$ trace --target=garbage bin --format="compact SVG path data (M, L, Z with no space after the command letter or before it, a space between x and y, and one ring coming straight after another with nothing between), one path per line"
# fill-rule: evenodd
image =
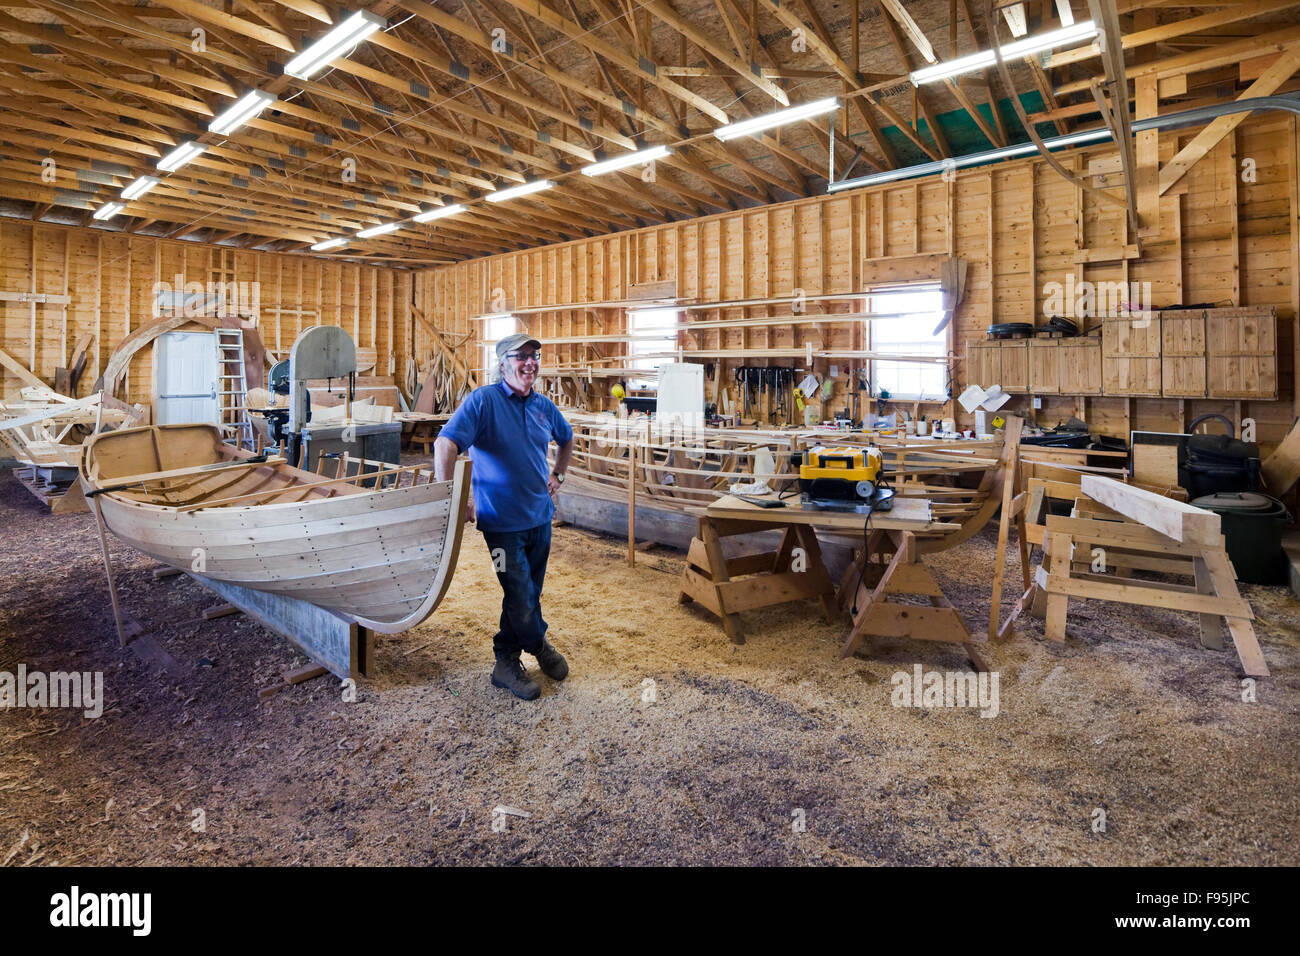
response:
M1196 498L1190 504L1219 514L1228 554L1240 582L1272 585L1288 583L1288 564L1281 545L1282 530L1292 519L1283 503L1266 495L1252 492L1221 492Z

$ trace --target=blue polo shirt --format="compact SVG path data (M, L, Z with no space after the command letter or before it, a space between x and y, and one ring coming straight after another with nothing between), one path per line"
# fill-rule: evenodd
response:
M461 453L467 450L473 463L472 486L478 526L482 531L505 532L526 530L551 521L555 508L547 487L549 472L547 449L552 439L562 446L572 439L573 431L556 406L548 397L531 391L527 396L518 396L503 379L496 384L481 386L468 395L439 434L455 443Z

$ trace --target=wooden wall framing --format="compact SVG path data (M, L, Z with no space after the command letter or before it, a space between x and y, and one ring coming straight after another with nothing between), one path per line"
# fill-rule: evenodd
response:
M502 289L508 308L622 300L631 285L670 280L680 298L713 301L804 293L859 291L864 281L898 275L921 254L952 253L970 262L966 294L955 321L954 395L967 383L966 343L981 341L990 322L1027 321L1043 324L1048 282L1149 282L1155 305L1277 306L1278 401L1241 401L1041 395L1042 409L1031 409L1031 394L1014 398L1010 410L1049 425L1075 414L1103 433L1127 436L1128 430L1180 431L1195 416L1212 411L1257 421L1257 438L1266 445L1282 440L1298 410L1294 382L1297 298L1300 293L1300 195L1297 188L1299 140L1295 118L1267 115L1246 120L1159 200L1160 227L1138 247L1121 208L1093 199L1035 157L958 172L951 183L934 176L457 263L424 271L416 277L415 301L436 325L463 335L478 333L472 318L490 310L492 291ZM861 348L856 323L831 320L825 324L714 330L683 338L683 348L760 348L825 342L831 348ZM572 309L527 316L527 330L544 339L625 332L619 312ZM1100 146L1064 153L1064 162L1098 186L1116 186L1112 147ZM559 361L574 362L624 351L622 343L577 343L548 349ZM1169 159L1196 131L1160 134L1160 158ZM788 307L734 309L709 317L736 318L788 313ZM843 375L826 408L846 406ZM1253 182L1243 176L1243 159L1252 159ZM417 355L431 348L415 330ZM724 365L720 381L731 381Z
M345 327L359 346L377 349L376 374L387 374L390 352L399 381L410 351L410 302L415 273L299 255L287 255L16 220L0 220L0 347L51 385L56 367L66 366L78 337L89 332L96 336L79 390L84 394L92 387L115 346L131 332L153 321L152 301L155 282L175 283L178 274L187 282L259 283L260 332L267 349L284 359L299 331L315 323ZM152 349L143 349L129 368L125 398L132 402L152 402ZM0 367L0 395L11 397L25 383ZM66 304L23 301L10 293L32 293L68 297Z

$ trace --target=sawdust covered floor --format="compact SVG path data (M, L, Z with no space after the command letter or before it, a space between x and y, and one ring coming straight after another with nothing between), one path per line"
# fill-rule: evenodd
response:
M1300 608L1283 589L1246 589L1260 616L1260 640L1275 676L1259 682L1258 703L1242 703L1235 654L1199 648L1190 616L1074 602L1066 645L1046 645L1036 621L992 653L1000 674L1000 713L986 720L975 711L891 707L891 675L920 663L928 670L965 669L963 657L937 646L895 643L856 660L838 660L842 628L826 626L811 602L745 616L750 643L733 647L708 613L676 604L680 554L650 551L630 571L622 544L569 528L557 528L544 602L554 641L568 656L574 673L534 703L519 702L487 682L499 592L482 538L470 530L449 599L423 628L379 643L376 671L346 703L335 679L318 679L259 701L257 690L303 660L289 644L239 616L203 621L200 611L219 602L187 578L152 579L153 562L115 542L123 600L162 651L150 660L117 646L92 516L49 517L7 473L1 481L0 669L104 671L106 712L93 721L72 710L0 711L0 861L12 866L53 864L464 863L1296 864L1300 813ZM973 625L986 620L992 544L988 534L932 561L950 596ZM503 817L492 815L499 805L531 814Z

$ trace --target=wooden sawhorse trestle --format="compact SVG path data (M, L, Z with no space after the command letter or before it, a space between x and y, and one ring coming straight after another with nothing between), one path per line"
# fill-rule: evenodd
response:
M834 623L839 615L834 600L835 589L822 560L820 548L815 532L809 525L766 518L759 520L711 517L706 514L699 517L697 535L691 542L679 597L679 603L698 602L722 619L725 632L733 643L742 644L745 640L740 612L808 598L819 598L828 623ZM727 559L723 552L721 538L780 529L783 535L778 551Z
M1044 636L1049 641L1064 642L1069 598L1093 599L1196 613L1199 620L1201 645L1211 649L1223 649L1225 627L1234 644L1245 676L1264 677L1270 675L1252 624L1253 610L1237 589L1235 574L1220 535L1213 545L1194 542L1183 543L1132 521L1047 517L1043 563L1036 570L1033 583L1017 606L1016 615L1027 607L1034 616L1045 618ZM1135 570L1161 572L1193 579L1186 584L1117 576ZM1096 573L1093 560L1114 573Z
M991 670L960 614L948 599L918 554L916 536L913 532L875 531L868 540L868 551L893 552L893 556L877 583L872 584L863 576L870 554L865 552L846 569L839 591L840 605L848 609L853 619L852 629L841 650L841 658L852 656L866 637L896 637L961 644L978 671ZM890 595L925 596L931 607L890 601Z

